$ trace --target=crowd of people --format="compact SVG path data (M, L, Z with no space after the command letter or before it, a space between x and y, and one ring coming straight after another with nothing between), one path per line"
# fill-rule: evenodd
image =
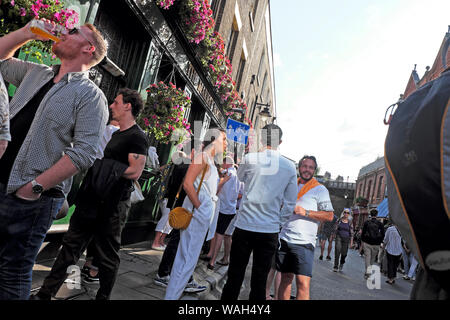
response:
M0 300L25 299L51 300L67 278L67 268L76 264L87 248L88 259L82 271L86 279L101 283L96 298L102 300L110 298L120 264L119 256L121 233L131 206L130 195L148 160L150 146L146 135L135 122L144 105L138 91L125 88L119 90L108 112L107 99L103 93L88 77L89 70L101 61L106 53L106 42L93 25L87 24L66 31L52 48L61 62L59 66L49 67L13 58L15 51L29 41L44 39L30 32L29 25L0 38L0 296ZM227 148L227 138L224 129L210 128L202 141L193 138L185 147L180 162L172 168L165 194L159 205L163 213L152 248L164 252L154 282L166 288L165 300L177 300L185 292L200 292L206 289L195 281L193 274L199 258L208 261L207 268L213 271L217 265L228 266L227 279L220 299L226 301L238 300L251 254L253 259L249 300L260 301L270 298L270 288L275 278L275 299L290 299L292 282L296 283L296 299L309 299L316 239L319 235L322 261L326 242L329 242L326 259L331 260L331 245L335 243L334 272L342 271L349 247L353 247L354 232L349 210L345 209L339 219L335 216L328 190L314 178L318 165L315 156L304 156L298 163L298 173L294 163L281 155L277 148L282 142L282 129L273 123L261 129L262 150L247 153L237 165L231 157L222 157ZM75 200L76 206L56 260L38 293L30 297L33 265L46 234L70 190L73 175L85 172ZM360 232L367 270L376 262L382 242L386 252L389 283L393 284L401 255L410 268L405 279L413 278L417 262L407 247L402 245L398 230L392 226L385 230L373 215ZM175 207L182 207L193 212L192 220L186 230L172 229L168 224L168 213ZM17 87L14 98L9 102L3 79ZM205 241L209 242L209 252L201 255ZM164 237L170 233L170 239L166 247ZM218 257L222 244L225 253ZM150 157L155 167L157 158Z

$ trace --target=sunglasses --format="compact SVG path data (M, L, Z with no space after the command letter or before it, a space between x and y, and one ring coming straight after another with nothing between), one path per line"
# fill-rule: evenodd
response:
M81 29L76 28L76 27L73 28L68 31L68 34L72 35L78 33L93 47L95 47L92 43L81 30Z
M301 165L303 161L307 159L310 160L314 161L314 162L316 166L316 170L317 168L317 161L315 157L316 156L310 156L307 155L303 156L301 160L299 162L299 166Z

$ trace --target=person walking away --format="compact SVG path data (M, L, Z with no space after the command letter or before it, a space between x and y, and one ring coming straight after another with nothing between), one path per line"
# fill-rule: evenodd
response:
M414 254L409 248L402 238L402 246L403 250L402 255L404 260L405 272L403 279L408 280L415 280L415 277L418 264L418 260L415 258Z
M280 228L293 212L297 190L296 185L296 174L295 165L289 160L283 157L277 149L282 141L282 129L274 124L267 124L261 131L263 151L255 153L247 153L238 170L238 179L245 184L244 194L235 224L235 229L233 234L227 280L222 292L221 300L228 301L234 301L238 299L250 256L253 252L253 260L249 301L264 301L266 297L266 284L272 261L278 245L278 236Z
M97 300L109 300L115 281L120 263L119 251L122 231L131 205L130 196L133 189L133 182L139 178L144 168L149 143L146 135L136 123L136 119L144 106L140 94L134 90L125 88L119 90L118 95L110 106L112 117L119 122L120 130L113 133L112 137L104 151L104 156L101 160L97 159L87 173L78 192L76 202L76 208L71 218L68 231L63 238L62 248L55 261L39 292L32 299L49 300L56 295L67 276L67 268L76 264L89 242L93 241L98 260L100 287L96 295Z
M297 200L295 208L288 221L283 227L280 233L280 241L281 245L278 251L276 267L281 274L281 281L279 289L278 300L290 300L291 286L295 276L297 289L296 300L309 300L310 294L310 283L312 275L314 252L319 222L332 221L334 213L328 190L314 178L314 174L317 168L317 162L315 156L304 156L299 162L299 176L297 190Z
M0 71L5 81L17 87L15 94L10 103L10 133L12 138L0 162L0 300L28 299L32 282L32 271L35 260L47 232L70 191L74 175L91 167L95 159L95 148L99 142L108 118L107 100L104 94L89 78L89 69L95 66L105 57L107 48L105 40L93 25L89 24L63 32L59 42L53 44L52 50L62 63L51 67L13 58L15 51L31 40L49 40L32 34L29 23L23 27L0 38Z
M370 212L370 216L369 220L365 221L362 230L361 238L363 245L365 261L365 272L364 276L366 280L370 275L369 267L375 264L375 262L377 259L381 244L384 238L385 233L383 225L380 221L377 220L378 210L372 209Z
M388 268L388 280L385 281L389 284L394 285L398 266L400 262L402 251L401 237L399 233L397 228L392 224L387 230L382 244L386 251Z
M336 223L338 219L334 214L333 216L333 220L328 222L322 222L319 227L319 233L318 231L319 236L320 246L321 253L319 257L319 260L323 260L323 255L325 248L325 246L328 239L328 244L326 260L331 260L331 256L330 256L332 249L334 237L333 232L335 228Z
M335 258L333 272L342 271L346 256L347 256L348 248L353 246L353 225L349 219L350 212L349 209L344 209L341 217L337 223L334 231L335 245Z
M219 176L213 159L218 155L222 155L226 149L227 143L225 131L221 129L213 128L207 131L205 136L203 152L196 155L193 162L189 167L183 183L183 187L187 196L184 201L183 207L193 211L193 216L188 227L184 230L180 230L180 240L176 255L170 275L170 279L166 291L164 300L176 300L180 298L190 278L193 273L201 251L203 243L211 223L211 219L214 214L218 180ZM200 186L201 178L205 171L204 179L198 194L196 189Z

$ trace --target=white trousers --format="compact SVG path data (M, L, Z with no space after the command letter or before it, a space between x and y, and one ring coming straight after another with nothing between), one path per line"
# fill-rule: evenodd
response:
M219 214L220 204L220 199L217 198L217 200L215 203L215 208L213 216L212 216L210 221L210 225L207 236L206 241L210 241L213 237L214 238L217 225L218 218Z
M181 296L185 287L194 271L197 264L204 241L210 225L211 219L215 209L215 203L207 193L201 191L199 197L201 204L199 208L195 210L191 221L187 229L180 232L180 240L171 272L168 286L166 290L165 300L178 300ZM187 196L183 207L191 209L192 205Z
M155 229L155 231L160 232L167 234L169 234L172 230L172 226L171 228L168 221L169 219L169 214L170 210L167 206L167 198L163 199L165 200L160 201L159 205L162 215Z

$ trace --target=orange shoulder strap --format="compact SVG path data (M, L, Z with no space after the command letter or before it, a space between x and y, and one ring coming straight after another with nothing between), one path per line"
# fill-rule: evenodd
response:
M298 194L297 199L297 201L303 196L310 190L320 185L320 183L314 178L313 178L305 184L302 188ZM298 184L300 183L300 179L298 179Z

